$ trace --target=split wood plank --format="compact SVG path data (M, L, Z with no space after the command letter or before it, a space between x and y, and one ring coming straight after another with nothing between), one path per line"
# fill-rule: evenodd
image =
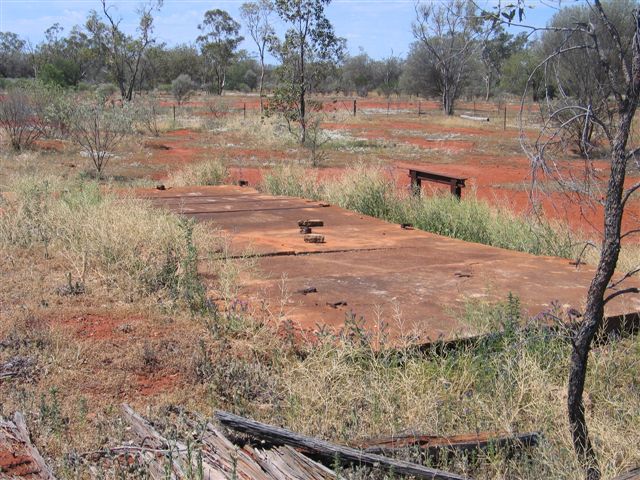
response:
M467 478L452 473L430 468L414 463L392 459L382 456L369 453L306 436L281 428L261 423L222 411L216 411L215 416L218 421L229 428L251 435L255 437L275 444L288 445L300 450L304 453L320 458L330 464L337 460L346 463L357 465L364 465L376 468L381 468L392 472L396 475L407 475L422 479L447 480L462 480Z
M288 446L277 447L279 448L267 449L245 447L262 467L266 471L276 480L330 480L336 478L335 472L303 455L294 449Z
M129 406L123 403L122 408L123 416L139 440L142 447L146 447L150 450L141 452L141 456L148 466L150 475L153 479L163 480L167 479L166 463L168 459L165 454L160 455L151 451L167 449L172 447L171 443L158 432ZM199 466L194 458L190 466L186 456L187 446L180 442L175 442L174 445L177 451L172 453L171 462L171 480L189 478L187 472L196 471ZM205 480L226 480L229 478L215 468L203 462L202 467Z
M32 444L24 416L20 412L16 412L13 417L13 421L0 419L0 477L9 479L18 478L33 480L56 480L51 470L46 464L36 447Z
M231 479L256 480L271 480L270 476L266 474L261 465L254 460L247 452L237 447L230 441L214 426L210 423L207 423L201 439L203 448L203 459L226 474L225 478Z
M421 449L431 456L437 456L443 452L449 450L469 451L478 450L486 450L490 448L514 450L520 448L537 446L541 437L540 433L534 432L519 434L510 434L506 432L482 432L475 434L459 435L444 437L418 434L400 435L363 440L352 445L365 451L365 452L386 455L392 454L401 449L416 447Z
M488 122L490 121L489 117L482 117L467 115L460 115L460 118L476 121Z

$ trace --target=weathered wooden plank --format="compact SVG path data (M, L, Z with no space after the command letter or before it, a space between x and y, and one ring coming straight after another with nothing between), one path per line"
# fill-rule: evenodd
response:
M20 412L16 412L13 417L13 421L0 419L0 478L21 478L33 480L55 480L54 475L35 446L32 444L24 417Z
M203 434L201 439L203 446L203 458L209 463L219 469L230 479L263 480L270 480L270 476L266 474L262 467L246 452L236 446L232 443L217 429L212 424L208 423Z
M256 459L263 469L269 473L274 480L328 480L337 478L335 473L323 465L314 461L303 455L289 446L283 446L278 448L268 449L245 447Z
M222 411L216 411L215 416L219 422L230 428L276 444L288 445L300 450L304 453L312 455L332 464L338 461L342 463L368 466L392 471L396 475L408 475L424 479L451 480L461 480L465 478L456 474L446 472L409 462L397 460L374 454L369 453L306 436L281 428L261 423Z
M489 117L482 117L467 115L463 114L459 116L461 118L469 120L477 121L488 122L490 121Z
M171 462L171 479L179 480L192 477L187 473L196 471L199 467L195 458L193 458L190 466L186 456L187 446L181 442L170 442L160 434L143 418L134 411L130 406L122 404L123 417L132 428L132 430L138 438L142 447L148 447L149 451L142 451L141 456L149 469L150 476L154 479L163 480L167 478L166 464L169 460L165 453L160 454L152 452L151 449L159 450L172 449ZM202 468L205 480L228 480L229 477L225 475L212 465L202 462Z
M514 450L520 448L537 446L541 436L539 432L532 432L520 434L510 434L506 432L482 432L476 434L458 435L445 437L416 434L408 434L369 439L354 443L353 446L362 449L367 452L384 455L390 455L400 449L411 448L419 448L431 456L437 456L447 450L469 451L478 450L485 450L489 448Z

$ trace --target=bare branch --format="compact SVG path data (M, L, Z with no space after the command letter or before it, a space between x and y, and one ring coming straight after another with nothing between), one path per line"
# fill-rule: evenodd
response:
M604 299L603 304L605 305L612 300L617 297L622 295L629 294L633 293L636 294L640 293L640 289L636 287L630 287L625 289L617 291L611 294Z

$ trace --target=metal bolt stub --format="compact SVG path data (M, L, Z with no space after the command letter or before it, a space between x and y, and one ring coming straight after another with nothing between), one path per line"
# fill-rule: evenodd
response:
M312 293L317 293L317 289L314 287L306 287L306 288L297 291L297 293L304 295L306 295Z
M325 239L324 235L316 234L305 234L304 237L304 241L307 243L325 243Z
M321 220L313 219L307 219L305 220L299 220L298 222L298 226L303 227L323 227L325 223Z
M348 305L346 301L338 301L336 302L327 302L326 304L331 307L336 309L341 306L346 306Z

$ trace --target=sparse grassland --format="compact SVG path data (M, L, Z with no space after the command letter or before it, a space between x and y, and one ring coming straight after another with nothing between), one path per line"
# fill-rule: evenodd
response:
M545 440L531 452L510 456L498 450L475 456L458 455L437 466L481 479L577 479L582 477L573 452L565 413L566 377L570 345L565 331L552 333L522 328L518 301L512 297L497 305L469 303L463 319L480 332L503 330L505 335L443 355L384 343L377 349L369 335L349 318L341 335L320 336L315 342L297 342L282 320L260 305L250 311L237 294L244 274L256 268L251 258L230 258L227 239L210 224L194 224L150 206L126 187L167 180L167 185L207 185L225 182L232 170L268 163L274 167L262 178L262 188L269 193L321 199L359 212L444 235L542 255L577 256L583 232L575 232L551 219L538 223L503 206L466 192L462 202L445 196L413 197L397 183L388 162L428 156L446 164L454 161L457 153L392 144L396 140L360 138L360 131L392 120L362 116L335 120L355 127L347 133L329 128L327 166L351 166L348 170L325 176L329 169L308 170L308 152L293 143L283 123L253 115L243 118L229 99L227 105L199 106L200 97L179 108L175 124L169 106L160 107L158 150L145 146L150 138L133 135L118 150L101 184L77 172L86 160L64 140L60 149L0 155L0 364L15 358L28 359L27 367L13 378L0 380L0 415L24 410L36 442L61 478L84 478L90 474L91 453L123 443L128 435L118 415L118 404L126 401L152 419L170 439L179 425L172 421L167 406L176 405L208 415L217 407L341 443L408 430L437 435L472 433L482 430L541 431ZM640 464L635 437L640 428L640 338L631 337L597 346L592 357L586 411L605 479ZM466 133L502 162L517 149L517 140L501 140L498 147L475 131L496 132L484 124ZM397 121L423 121L434 129L461 128L461 120L403 117ZM103 466L106 478L139 478L142 472ZM622 261L629 269L640 264L638 247L629 246ZM344 471L343 478L383 478L380 474ZM598 248L586 249L587 260L594 261ZM401 455L431 463L409 450ZM189 130L166 132L178 126Z
M493 206L471 194L459 200L450 195L416 196L399 187L393 177L381 166L359 164L354 167L347 169L337 178L320 181L302 167L291 165L277 167L265 175L261 189L275 195L286 195L325 200L344 208L399 224L405 223L426 231L463 240L540 255L549 255L571 258L574 254L575 247L571 232L556 222L546 222L536 218L519 216L507 209Z

